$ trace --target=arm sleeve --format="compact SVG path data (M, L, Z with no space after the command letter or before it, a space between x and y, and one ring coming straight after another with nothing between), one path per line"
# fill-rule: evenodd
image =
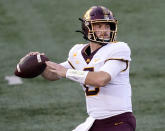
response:
M126 62L118 60L110 60L106 62L103 67L100 68L100 71L103 71L108 73L111 77L111 79L114 79L121 71L125 70L126 66Z

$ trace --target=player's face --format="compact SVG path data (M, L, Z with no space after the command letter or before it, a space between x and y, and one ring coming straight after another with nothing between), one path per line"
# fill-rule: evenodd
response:
M94 23L93 25L93 29L99 39L104 39L105 40L110 38L110 25L107 23Z

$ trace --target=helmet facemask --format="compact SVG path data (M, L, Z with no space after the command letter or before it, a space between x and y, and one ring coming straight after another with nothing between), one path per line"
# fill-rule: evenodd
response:
M94 20L96 21L91 21L85 22L88 24L84 25L88 28L88 40L98 43L102 43L105 44L109 42L114 42L115 40L115 38L117 31L116 23L114 21L108 20L102 21L104 20ZM110 27L109 31L107 30L99 30L95 31L93 26L95 26L93 25L97 23L108 23ZM102 37L100 39L99 36L97 36L96 32L100 32ZM106 38L105 33L106 35L107 31L110 33L108 34L109 38Z

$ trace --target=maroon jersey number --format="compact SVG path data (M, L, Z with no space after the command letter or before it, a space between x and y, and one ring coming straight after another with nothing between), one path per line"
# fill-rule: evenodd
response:
M89 87L86 85L83 86L86 88L85 91L87 96L91 96L96 95L99 93L100 89L99 87L95 87L95 89L93 90L89 90ZM83 71L89 71L93 72L94 71L94 67L88 67L83 69L85 70Z

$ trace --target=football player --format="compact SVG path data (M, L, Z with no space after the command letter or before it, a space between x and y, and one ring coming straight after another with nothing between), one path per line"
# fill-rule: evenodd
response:
M132 112L131 91L131 86L129 80L129 72L131 57L130 58L131 53L130 49L127 43L116 41L117 29L117 21L110 10L102 6L93 6L88 10L80 20L82 23L82 31L77 31L82 33L84 38L89 41L89 43L83 44L77 44L71 49L69 53L68 60L60 64L55 63L50 61L46 62L47 66L45 70L42 75L45 79L52 80L57 80L63 77L79 83L81 84L84 90L86 98L86 103L87 111L89 116L86 121L72 131L135 131L136 124L136 120Z

